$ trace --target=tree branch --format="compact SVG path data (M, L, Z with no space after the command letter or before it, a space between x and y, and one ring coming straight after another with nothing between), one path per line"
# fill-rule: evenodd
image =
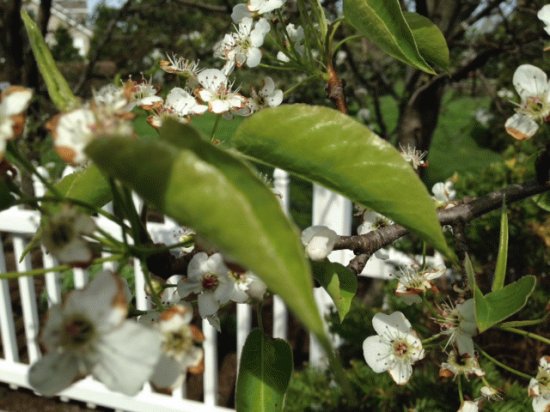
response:
M486 195L476 198L466 198L459 204L453 207L438 212L438 218L441 225L452 225L458 223L466 223L489 212L500 208L504 199L509 204L550 190L550 181L545 184L540 184L536 182L528 182L528 183L512 185L499 191L492 192ZM373 253L382 248L391 244L396 240L409 233L407 229L402 226L395 224L364 235L350 236L341 236L335 245L334 250L349 249L360 255L364 254L370 257ZM352 265L351 269L359 265Z

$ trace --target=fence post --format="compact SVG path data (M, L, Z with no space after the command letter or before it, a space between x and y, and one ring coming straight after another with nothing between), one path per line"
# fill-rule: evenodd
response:
M312 225L323 225L328 227L340 235L348 235L351 233L352 217L352 204L350 200L323 187L315 184L313 188L313 198ZM311 365L317 367L321 367L326 365L327 360L322 349L316 339L310 334L310 349L309 360ZM316 288L314 291L314 297L323 320L333 306L332 300L323 288ZM353 256L352 252L342 250L332 252L329 257L331 261L346 264ZM333 344L338 347L339 341L336 336L332 336Z

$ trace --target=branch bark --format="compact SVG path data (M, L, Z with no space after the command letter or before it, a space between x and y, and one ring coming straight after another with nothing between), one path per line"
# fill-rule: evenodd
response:
M534 182L512 185L504 189L476 198L466 198L459 204L451 208L439 211L438 218L441 225L465 224L470 221L487 213L497 209L501 206L504 199L509 204L550 190L550 181L545 184ZM358 255L367 255L367 258L379 249L389 245L410 232L401 225L394 224L369 233L365 235L349 236L341 236L335 245L334 250L349 249L353 251ZM357 273L356 269L361 266L356 264L348 266Z

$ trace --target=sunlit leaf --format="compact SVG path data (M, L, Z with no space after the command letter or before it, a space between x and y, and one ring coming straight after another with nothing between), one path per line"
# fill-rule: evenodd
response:
M447 255L452 256L446 245L436 213L435 205L426 188L409 164L404 161L398 151L390 144L377 136L366 127L348 116L328 108L297 104L264 110L243 121L232 138L231 145L246 155L256 160L288 171L311 181L316 182L384 215L418 234L422 238Z
M433 69L422 55L416 42L411 29L402 11L398 0L344 0L344 14L346 19L356 30L378 46L382 50L405 63L431 74L435 73ZM426 31L422 30L421 38L426 38ZM426 41L422 40L424 46Z

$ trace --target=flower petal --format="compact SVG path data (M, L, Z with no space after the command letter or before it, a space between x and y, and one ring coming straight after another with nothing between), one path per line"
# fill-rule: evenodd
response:
M182 369L180 365L176 360L169 357L164 354L162 354L159 361L156 366L153 374L150 379L151 383L157 388L162 389L167 389L174 388L178 383L179 379L182 375Z
M531 138L537 131L539 127L537 123L534 120L527 116L519 113L517 113L506 120L505 124L505 128L508 134L509 134L514 138L518 140L525 140Z
M98 362L93 368L92 373L95 378L102 382L110 389L131 396L137 393L152 374L161 354L161 337L159 332L155 330L132 321L127 320L121 326L105 336L97 346L99 356Z
M32 365L29 371L28 378L29 384L38 392L46 396L52 396L62 391L79 379L79 362L77 357L69 352L64 353L51 353L46 355Z
M393 379L398 385L402 385L407 383L411 376L413 371L411 363L403 361L396 361L393 366L388 370L390 374Z
M391 315L387 315L382 313L378 313L373 317L372 322L373 327L376 332L381 336L386 337L390 340L400 333L410 334L411 329L411 324L407 319L402 312L397 311L392 313Z
M389 369L393 364L393 358L391 355L391 346L379 336L375 335L366 338L363 343L363 353L365 360L371 369L376 373L380 373Z
M549 88L548 81L546 73L537 67L529 64L523 64L518 67L514 73L513 78L513 84L522 100L526 100L528 97L545 95Z
M18 86L12 86L5 90L2 97L2 103L1 101L3 116L11 116L21 114L28 106L32 97L32 90L30 89Z

